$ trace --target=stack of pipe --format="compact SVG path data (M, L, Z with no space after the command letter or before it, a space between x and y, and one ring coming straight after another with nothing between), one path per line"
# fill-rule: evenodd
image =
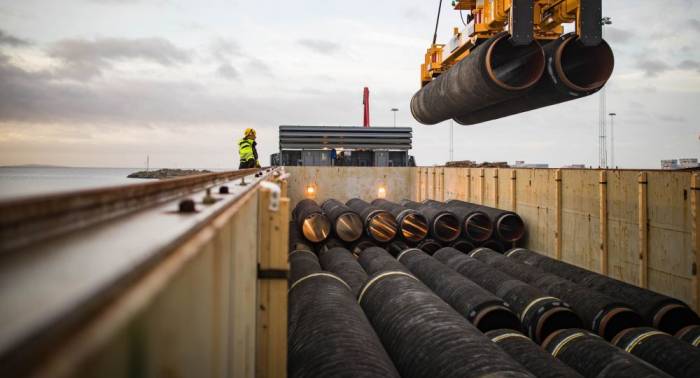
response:
M507 302L514 311L518 314L524 329L529 337L540 343L550 334L556 330L570 328L580 328L582 324L581 320L572 310L569 305L560 299L549 295L538 289L526 283L513 278L497 269L464 254L452 248L447 247L439 250L433 255L436 259Z
M393 363L346 283L336 275L322 271L318 261L313 253L306 251L299 251L290 255L292 283L289 290L288 355L288 373L289 377L355 376L400 377Z
M515 377L535 377L494 344L464 318L432 292L384 250L377 248L369 248L362 252L358 261L370 276L357 299L393 360L402 377L483 377L492 376Z
M641 316L624 302L568 280L522 263L518 261L486 248L478 248L469 255L509 275L522 280L550 294L570 303L575 312L581 317L588 328L608 340L612 340L618 333L625 329L642 326L643 321Z
M458 217L462 226L463 237L467 240L473 243L480 244L490 239L493 233L493 229L494 225L491 218L485 212L481 210L479 205L475 205L464 202L460 202L462 206L457 206L456 202L452 207L442 202L431 200L426 200L422 202L426 205L441 208L445 208Z
M345 242L353 242L359 239L363 233L363 222L359 215L342 203L334 199L328 199L322 203L321 208L330 221L331 222L333 231L336 237Z
M568 365L585 377L628 377L632 378L671 377L662 371L629 353L612 345L603 339L584 330L576 329L559 330L549 336L542 345L548 352Z
M302 250L307 250L309 251L314 250L310 244L301 233L299 225L293 220L289 223L289 251Z
M477 210L487 215L493 226L493 239L497 240L504 243L511 244L517 242L522 239L525 233L525 228L524 223L518 214L511 211L503 210L481 205L477 205L467 202L453 199L445 202L445 208L450 209L462 209L474 211Z
M677 377L691 378L692 377L700 377L700 350L668 334L652 328L645 327L628 329L620 333L612 342L616 346L653 365L671 375Z
M564 262L547 257L526 249L519 248L510 251L505 255L524 264L559 276L591 289L605 294L627 303L644 317L646 323L667 333L674 334L684 327L700 324L700 319L696 313L682 301L642 288L596 273L592 272Z
M420 249L427 253L432 255L444 246L434 239L426 238L415 247L419 249Z
M445 209L435 207L415 202L410 200L405 199L401 201L401 205L415 210L427 218L429 226L430 234L435 240L444 243L450 243L456 240L461 234L461 226L460 221L456 215Z
M354 295L357 296L361 288L366 282L368 278L366 273L359 264L351 252L343 247L336 247L320 252L319 256L320 263L323 269L335 274L343 279L349 286Z
M295 207L292 213L292 219L296 222L298 231L309 241L313 243L318 243L323 241L329 236L331 229L331 224L327 217L323 214L323 211L316 202L310 199L303 199Z
M400 233L404 240L412 244L419 243L427 237L429 229L426 217L414 210L384 199L375 199L371 204L391 213L397 221Z
M346 205L354 211L359 214L364 224L366 235L375 241L381 243L387 243L393 240L396 236L398 232L398 226L396 220L392 214L385 210L383 210L376 206L372 205L361 199L357 198L353 198L346 202Z
M700 326L696 325L691 325L693 326L688 326L682 329L675 334L675 337L695 347L700 347Z
M419 249L411 248L402 251L396 259L404 265L436 294L451 306L477 328L483 332L496 329L506 328L516 330L521 330L520 321L506 302L454 271Z

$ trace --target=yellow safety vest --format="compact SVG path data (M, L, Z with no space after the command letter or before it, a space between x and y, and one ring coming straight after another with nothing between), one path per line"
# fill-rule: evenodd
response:
M254 141L250 139L244 138L239 141L239 151L240 161L243 162L253 159L255 159L253 148L253 143Z

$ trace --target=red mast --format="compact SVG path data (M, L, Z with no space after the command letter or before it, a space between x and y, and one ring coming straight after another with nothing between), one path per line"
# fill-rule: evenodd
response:
M368 128L370 127L370 122L369 101L369 89L368 87L364 87L363 99L364 111L363 123L363 127Z

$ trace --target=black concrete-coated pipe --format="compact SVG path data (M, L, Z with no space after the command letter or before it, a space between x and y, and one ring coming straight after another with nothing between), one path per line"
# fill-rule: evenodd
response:
M582 329L568 329L558 331L549 336L542 345L551 354L562 361L585 377L606 378L642 378L671 377L662 371L648 363L612 345L598 336Z
M507 252L506 255L527 265L532 266L567 279L589 288L608 295L629 304L633 308L637 310L644 318L647 324L673 335L686 326L700 324L700 319L694 311L682 301L645 289L557 260L548 257L526 249L519 248Z
M572 310L568 304L559 299L546 294L542 291L524 282L515 279L501 271L464 254L452 248L443 248L433 255L436 259L507 302L518 315L527 335L538 343L542 342L548 335L557 330L568 328L580 328L582 324L581 320Z
M297 223L299 231L307 240L313 243L318 243L323 241L330 235L331 227L330 222L316 202L310 199L303 199L295 207L292 213L292 219Z
M341 277L350 287L354 295L357 296L361 288L366 282L368 277L365 271L359 264L351 252L343 247L337 247L320 252L319 258L322 268Z
M457 240L446 246L448 246L458 250L464 253L468 253L472 251L476 247L471 242L467 240L461 239L462 240Z
M383 199L375 199L371 204L389 212L396 218L400 233L404 240L412 244L419 243L427 237L429 230L428 222L427 218L415 210L408 208L396 203Z
M348 249L352 252L355 257L358 257L361 252L365 249L372 247L376 247L377 243L372 239L366 236L364 236L354 242L350 244Z
M415 277L403 270L379 270L369 276L369 281L362 289L358 300L402 377L534 377L495 345L463 317L433 293ZM375 258L396 260L383 250L383 255L376 253ZM371 263L376 267L386 265ZM370 249L363 251L363 257Z
M459 218L462 225L462 233L464 237L474 243L481 243L490 239L493 233L493 223L487 214L479 210L480 205L466 206L448 206L442 202L431 200L424 200L423 204L448 210L454 214Z
M485 107L518 97L537 83L543 74L545 63L543 50L538 43L534 42L527 46L513 46L509 41L509 34L505 32L497 35L472 49L469 55L465 58L418 91L411 100L411 111L415 119L421 123L431 125L481 109Z
M345 242L353 242L359 239L363 233L363 224L362 220L358 214L344 204L334 199L328 199L322 203L321 207L331 222L333 231L336 237Z
M485 333L491 340L518 362L539 378L582 378L581 375L561 361L556 359L526 336L520 333L510 329L499 329L490 331Z
M346 205L360 215L364 223L366 235L375 241L381 243L387 243L392 241L396 236L398 232L398 225L393 215L389 212L372 205L365 201L358 198L354 198L347 201Z
M454 241L460 236L462 227L459 219L456 215L447 210L415 202L410 200L405 199L401 201L401 205L416 210L427 218L431 237L440 242L447 243Z
M694 347L668 334L649 327L628 329L620 333L611 343L620 348L653 365L671 375L676 377L691 378L695 378L700 377L700 349Z
M606 83L613 71L614 65L614 56L610 47L604 40L598 46L587 47L579 42L575 33L570 33L562 36L556 40L544 45L547 65L545 73L534 87L524 96L499 104L490 106L472 113L454 118L456 122L463 125L472 125L568 101L585 97L599 91Z
M413 248L405 250L398 255L397 260L407 267L410 271L442 299L450 305L476 327L483 332L496 329L506 328L516 330L522 330L520 321L506 302L476 284L438 261L421 250Z
M692 325L684 328L679 331L675 334L675 337L695 347L700 347L700 325Z
M299 225L295 221L291 220L289 224L289 251L300 250L306 250L311 251L314 249L311 245L304 237L301 233Z
M525 234L525 226L520 216L514 212L490 207L481 205L477 205L477 209L487 214L493 225L495 238L506 243L511 243L519 241ZM469 209L473 209L475 204L459 200L453 200L446 201L446 208L461 207Z
M420 249L427 253L431 255L433 254L443 247L439 242L433 239L425 239L416 246L416 248Z
M495 240L491 239L479 245L479 248L487 248L495 251L501 253L505 253L508 249L504 244L504 243L498 240Z
M568 280L523 263L486 248L478 248L472 252L470 256L490 265L513 277L517 278L569 303L577 314L582 318L586 327L607 340L611 340L624 329L638 327L644 324L641 316L624 302Z
M410 270L389 254L389 252L380 247L372 247L364 250L359 256L357 261L368 274L371 275L378 272L391 270L392 271L401 271L410 275Z
M394 365L353 294L339 277L321 270L317 259L314 268L309 260L314 255L307 252L290 254L291 275L299 278L290 285L289 293L288 360L288 377L324 377L347 376L376 377L400 377Z

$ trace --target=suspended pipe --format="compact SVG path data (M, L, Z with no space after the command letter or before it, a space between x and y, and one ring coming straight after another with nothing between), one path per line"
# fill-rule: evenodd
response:
M490 239L493 233L493 223L486 213L480 211L478 205L468 206L449 206L445 203L432 200L424 200L423 204L444 209L449 211L458 217L462 226L462 233L465 238L474 243L481 243Z
M416 248L420 249L427 253L431 255L433 254L440 249L443 248L442 244L441 244L435 240L431 239L425 239L416 246Z
M398 225L393 215L387 211L379 208L370 204L365 201L358 198L354 198L347 201L346 205L360 215L364 223L365 231L366 235L375 241L381 243L387 243L391 241L396 237L398 230Z
M411 112L418 122L430 125L476 111L485 107L515 98L525 93L539 81L544 71L545 57L541 47L536 41L527 46L513 46L509 41L509 34L505 32L495 36L472 49L469 55L418 91L411 100Z
M499 240L508 243L513 243L519 241L525 235L525 226L520 216L514 212L481 205L476 205L478 210L486 214L490 219L493 225L495 237ZM473 209L475 205L471 203L453 199L446 202L446 207L449 208L459 207L469 209Z
M322 203L321 207L326 216L328 217L331 223L334 234L341 240L345 242L353 242L357 240L362 236L363 230L363 222L359 215L344 204L334 199L328 199Z
M505 253L510 258L559 276L615 298L626 303L640 313L647 324L673 335L686 326L700 324L700 318L689 306L679 300L648 290L560 261L542 255L526 249L518 248Z
M457 239L461 232L461 225L459 220L456 215L446 210L404 199L401 201L401 205L415 210L424 216L425 216L428 221L431 237L440 242L447 243L451 242Z
M328 271L337 275L345 281L350 287L356 298L361 288L366 282L368 277L365 271L360 265L350 251L342 247L336 247L324 251L319 254L319 258L321 266L324 270Z
M328 272L322 272L318 260L313 261L314 255L308 252L298 252L290 255L291 273L296 279L290 286L289 292L288 355L288 363L287 370L290 377L378 376L399 377L397 370L347 285L342 279Z
M456 122L463 125L472 125L568 101L585 97L597 92L605 85L612 74L614 67L614 55L609 45L604 40L597 46L587 47L578 41L576 34L572 33L561 37L543 46L547 64L545 73L534 87L523 96L511 100L507 102L489 106L474 112L464 114L455 118Z
M540 289L569 303L574 310L582 319L586 327L607 340L612 340L617 334L625 329L643 326L643 319L639 314L627 305L625 301L621 301L537 268L527 265L486 248L479 248L471 252L470 256L498 269L511 276L528 283Z
M695 347L700 347L700 326L696 325L692 325L684 328L679 331L675 334L675 337Z
M669 374L675 377L690 378L700 377L700 350L668 334L653 328L643 327L624 330L613 339L612 344L651 364Z
M438 261L421 250L413 248L405 250L398 255L397 260L404 265L436 294L482 332L497 329L506 328L514 330L522 329L520 321L506 302L476 284Z
M291 220L289 224L289 251L301 250L305 250L312 251L313 249L309 242L305 239L303 235L301 234L299 225L295 221Z
M310 199L303 199L295 207L292 213L292 219L294 219L298 226L300 233L309 241L313 243L318 243L326 239L329 235L331 230L331 226L330 222L316 202Z
M377 270L361 290L358 301L386 348L402 377L493 377L497 376L510 377L534 377L495 345L490 342L482 333L403 268L399 270L393 270L389 266L387 270ZM383 256L379 253L375 254L375 258L396 260L383 250ZM360 261L368 251L373 249L363 251ZM371 264L378 267L383 264Z
M622 378L626 377L633 378L670 377L666 373L634 356L612 345L596 335L581 329L568 329L555 332L544 341L542 347L558 359L562 361L585 377L610 378Z
M399 204L383 199L375 199L371 204L389 212L396 218L400 233L404 240L412 244L419 243L427 237L429 229L427 218L415 210L402 206Z
M453 248L459 250L460 252L467 253L471 252L475 247L471 242L467 240L461 239L462 240L457 240L448 245L448 246Z
M510 329L500 329L488 331L484 334L514 359L539 378L583 378L583 376L562 362L553 357L529 338L521 333Z
M480 261L466 255L450 247L441 249L432 256L439 261L507 302L519 317L525 331L527 335L538 343L542 342L548 335L557 330L568 328L580 328L582 324L581 320L572 310L568 304L559 299L546 294L542 291L524 282L517 280L506 274Z

